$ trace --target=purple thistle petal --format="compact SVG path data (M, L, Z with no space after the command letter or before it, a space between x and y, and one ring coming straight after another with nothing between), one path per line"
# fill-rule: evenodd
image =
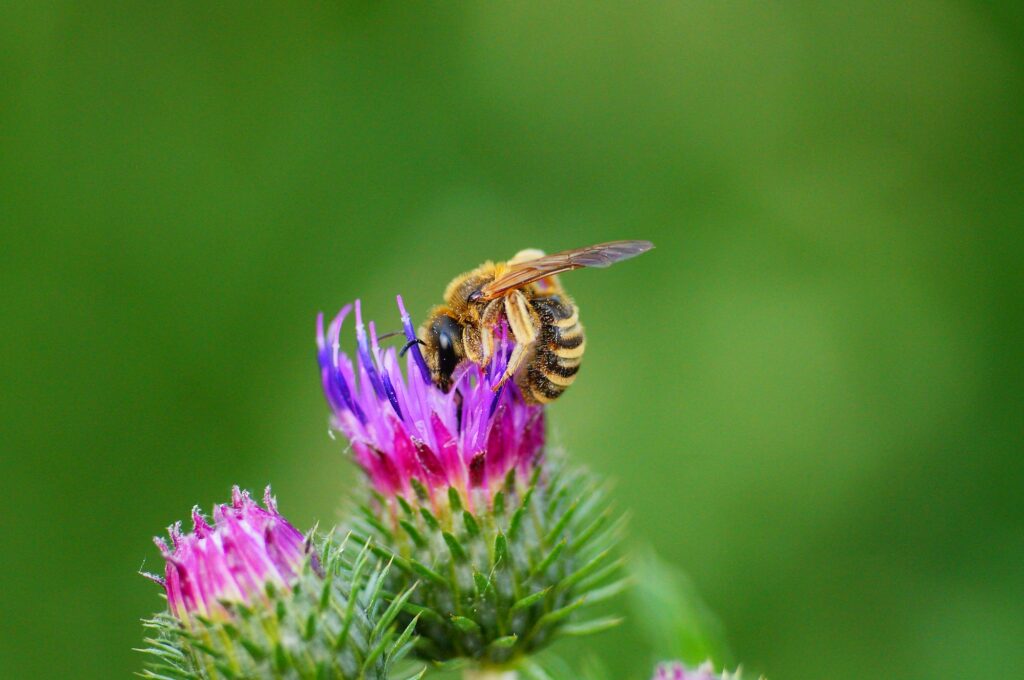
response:
M493 416L497 408L503 394L506 383L501 385L496 392L494 392L489 408L488 412L490 416Z
M399 308L404 332L408 342L412 343L409 352L413 358L419 370L424 383L431 383L430 371L424 360L417 341L417 337L412 324L411 319L406 309L401 295L396 296L397 304Z
M379 397L384 398L385 394L373 360L369 348L366 331L362 318L361 309L361 301L356 299L355 304L356 330L359 361L361 369L365 370L369 378L371 384L374 390Z
M358 404L353 398L346 373L351 374L340 369L339 363L340 347L340 331L345 319L352 309L352 305L345 305L333 319L326 335L324 333L322 313L318 315L317 326L318 362L320 366L324 392L330 406L335 411L344 409L354 414L359 421L365 423L366 418Z
M212 528L204 519L198 506L194 506L191 513L193 524L193 530L197 537L202 538L206 536L212 529Z
M400 419L402 418L402 412L398 402L397 395L393 386L389 378L387 368L383 360L376 332L375 323L371 321L369 327L373 355L379 367L382 385L384 391L389 401Z

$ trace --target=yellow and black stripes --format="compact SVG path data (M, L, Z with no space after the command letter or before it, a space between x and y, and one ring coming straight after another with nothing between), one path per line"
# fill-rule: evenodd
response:
M545 404L558 398L573 382L578 371L585 348L585 339L577 308L563 293L534 298L531 302L541 321L541 329L525 371L521 372L520 387L527 400Z

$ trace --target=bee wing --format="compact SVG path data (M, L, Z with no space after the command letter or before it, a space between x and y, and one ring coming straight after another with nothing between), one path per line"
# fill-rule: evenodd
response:
M506 273L484 286L480 291L480 297L484 300L494 299L511 290L516 289L543 278L571 270L587 267L602 268L643 253L654 247L650 241L636 240L625 240L604 243L582 248L564 251L511 265Z

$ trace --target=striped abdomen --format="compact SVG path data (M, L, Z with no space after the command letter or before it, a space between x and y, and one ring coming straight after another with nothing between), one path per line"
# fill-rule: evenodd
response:
M546 403L558 398L574 381L585 349L585 340L582 326L579 322L578 309L567 296L556 294L535 298L530 302L540 318L541 328L525 370L520 375L519 382L523 395L529 402Z

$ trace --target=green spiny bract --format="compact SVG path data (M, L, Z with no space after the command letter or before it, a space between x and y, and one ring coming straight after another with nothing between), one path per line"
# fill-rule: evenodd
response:
M151 632L142 651L149 657L141 677L164 680L192 680L286 678L318 680L389 679L394 665L410 648L416 621L407 619L401 632L395 622L412 588L386 603L382 591L389 569L367 545L355 549L347 539L338 546L330 535L321 540L316 560L307 559L289 589L267 584L264 597L251 603L222 602L228 614L211 619L192 614L185 622L165 612L143 622Z
M603 487L583 472L568 470L550 461L527 480L512 470L493 496L481 491L468 498L453 488L432 495L419 484L416 498L395 497L390 502L381 496L355 520L355 534L375 538L373 550L395 561L388 583L392 593L419 582L399 618L403 623L418 615L416 653L422 658L439 663L462 658L487 667L508 667L559 637L597 632L618 624L618 618L577 619L584 609L617 594L625 584L614 548L624 524L608 508Z

